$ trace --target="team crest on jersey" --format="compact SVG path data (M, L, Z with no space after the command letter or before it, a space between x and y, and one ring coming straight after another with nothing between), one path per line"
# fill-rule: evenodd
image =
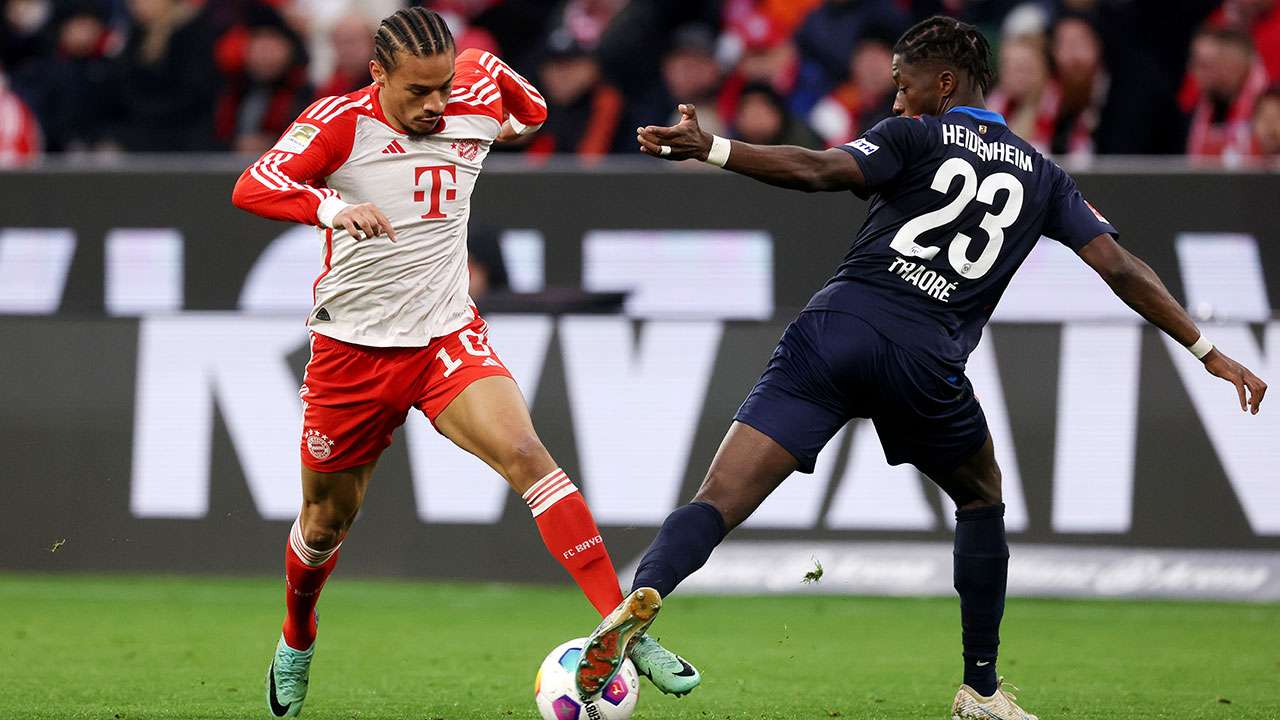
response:
M334 442L326 435L317 430L311 429L307 429L304 434L304 439L308 450L312 456L318 460L323 460L327 458L331 455Z
M861 138L848 144L850 146L869 156L881 148L865 138Z
M474 161L477 158L481 148L481 143L477 140L460 140L451 144L451 148L456 151L460 158L470 161Z
M307 148L319 133L320 129L313 125L305 123L295 123L285 135L278 141L273 150L292 153L301 153Z

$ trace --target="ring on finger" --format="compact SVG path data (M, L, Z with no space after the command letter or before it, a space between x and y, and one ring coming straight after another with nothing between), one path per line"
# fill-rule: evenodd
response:
M659 155L664 157L670 155L672 150L671 146L661 145L659 148Z

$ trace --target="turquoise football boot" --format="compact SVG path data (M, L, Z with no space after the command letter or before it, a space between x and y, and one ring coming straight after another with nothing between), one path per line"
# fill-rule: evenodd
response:
M282 634L266 677L266 690L268 707L273 718L297 717L301 712L308 689L310 667L315 648L314 644L305 652L295 650L287 645Z
M685 660L661 646L657 641L648 635L643 635L628 654L639 674L645 676L663 693L682 697L697 687L701 681L701 676L697 669Z

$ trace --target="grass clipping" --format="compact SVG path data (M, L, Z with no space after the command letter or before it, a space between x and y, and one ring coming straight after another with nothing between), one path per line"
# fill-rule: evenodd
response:
M824 574L824 569L820 561L815 558L812 558L815 568L805 573L802 579L802 583L807 584L815 584L821 581Z

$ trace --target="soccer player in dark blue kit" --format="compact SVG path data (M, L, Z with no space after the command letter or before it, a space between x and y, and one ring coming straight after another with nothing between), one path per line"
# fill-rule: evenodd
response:
M955 502L954 587L960 596L964 677L952 707L953 718L1030 720L1003 689L996 668L999 627L1004 609L1008 560L1000 475L984 415L964 370L966 363L1009 280L1043 234L1070 247L1137 313L1188 348L1210 373L1235 385L1241 409L1257 413L1267 386L1251 372L1212 346L1150 268L1116 243L1117 230L1084 200L1071 177L1010 130L1001 116L984 108L984 94L993 84L988 43L972 25L936 16L909 29L893 47L894 115L849 144L824 151L750 145L709 135L699 128L694 107L681 105L682 120L675 127L640 127L637 137L643 153L671 160L698 159L779 187L808 191L851 191L871 201L867 218L836 274L786 329L764 373L739 410L694 500L670 514L638 566L633 588L652 588L664 597L705 562L717 544L794 471L812 472L818 451L852 418L871 418L890 464L913 463ZM672 654L662 686L691 691L699 679L696 670Z

